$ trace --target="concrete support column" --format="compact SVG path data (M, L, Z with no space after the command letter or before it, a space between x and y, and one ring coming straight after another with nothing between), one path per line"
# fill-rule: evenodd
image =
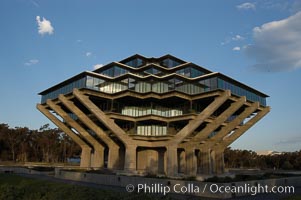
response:
M210 150L208 149L200 149L200 154L199 152L200 156L200 173L205 174L209 174L210 172L210 164L211 166L210 159Z
M40 111L49 119L58 127L70 137L81 147L82 151L81 156L81 160L80 167L86 167L84 168L90 167L91 161L91 147L76 134L68 127L61 121L56 117L47 109L43 105L39 104L37 104L37 109Z
M80 167L85 168L87 168L91 166L91 148L82 148L81 155Z
M178 172L178 168L177 153L177 147L175 146L167 146L166 154L167 162L166 173L168 177L172 177L177 176Z
M222 150L216 150L215 153L215 165L213 169L215 171L212 171L216 174L220 174L224 173L224 154Z
M137 168L137 155L136 148L137 150L137 145L135 145L129 144L131 145L126 145L125 154L125 161L124 170L128 172L135 172Z
M104 166L104 148L100 149L94 149L94 151L92 155L91 162L91 167L94 168L103 168Z
M185 151L181 149L182 150L178 151L178 172L181 173L185 173L186 171L186 156Z
M186 149L185 147L186 163L186 175L189 176L196 176L197 170L197 163L195 153L195 149L191 147L187 147Z
M119 167L119 148L109 148L108 157L108 164L107 168L110 169L118 169Z
M154 174L157 174L158 172L158 152L155 150L148 150L147 153L148 157L147 155L147 168L146 166L147 172Z

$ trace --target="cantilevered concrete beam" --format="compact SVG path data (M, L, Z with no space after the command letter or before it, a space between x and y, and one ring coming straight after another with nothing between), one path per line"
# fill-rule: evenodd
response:
M261 119L270 111L270 107L266 107L264 108L255 115L257 116L255 116L246 123L238 128L235 132L228 137L225 137L223 141L215 145L219 145L219 147L221 147L225 148L228 146L238 138L245 132Z
M223 92L220 96L216 97L214 101L208 106L198 115L197 115L195 119L192 120L182 129L169 141L167 143L167 149L166 153L167 157L167 175L170 176L176 176L178 171L177 152L177 146L182 140L188 136L214 112L220 106L230 97L231 93L229 90ZM186 160L187 163L186 168L186 172L189 172L189 175L195 175L197 170L197 164L196 159L194 156L195 149L194 148L190 148L185 146Z
M200 144L199 147L204 148L211 148L217 143L221 142L222 139L233 130L243 122L243 120L247 118L249 116L260 107L258 102L254 102L251 106L246 108L243 112L225 126L215 135L211 138L206 140L204 144Z
M83 123L95 133L108 147L109 148L108 163L108 168L110 169L114 169L118 168L119 152L119 147L111 138L84 113L71 101L67 99L64 95L59 95L59 100L70 110L77 116L79 120Z
M49 110L46 109L43 105L39 104L36 105L37 109L41 112L51 121L64 132L76 143L80 146L82 150L81 155L81 160L80 167L87 168L88 168L92 165L90 165L91 155L91 147L86 143L77 135L63 123L52 114L51 114Z
M188 142L188 144L197 142L198 143L208 138L208 136L224 122L238 110L246 101L246 97L242 96L244 97L240 97L238 101L232 103L230 107L227 109L214 120L213 121L213 122L209 124L201 131Z
M218 142L214 143L214 145L210 147L214 153L214 160L215 162L212 169L213 173L223 173L224 169L224 164L223 155L224 149L228 146L244 133L263 117L270 111L270 107L266 107L259 111L258 112L256 116L255 116L242 126L238 126L234 133L227 137L227 136L222 140ZM206 147L202 147L204 148L208 148L208 146ZM256 104L255 107L257 107ZM251 111L251 106L250 109Z
M75 88L73 91L73 95L101 122L109 129L110 129L115 136L124 144L125 148L125 158L124 169L128 171L135 171L137 166L133 163L136 163L137 158L136 153L136 148L133 147L137 145L136 143L132 138L128 136L124 130L122 129L111 119L92 102L88 97L81 93L81 91Z
M76 88L73 91L74 96L92 113L94 114L97 119L101 122L117 136L121 141L125 143L125 145L131 141L132 141L132 138L131 138L126 134L124 130L119 127L114 121L106 116L104 112L99 109L89 98L83 94Z
M246 108L242 113L229 123L220 130L216 135L209 139L204 142L206 143L202 144L198 145L198 146L202 151L212 149L214 153L213 157L214 157L215 162L211 164L208 164L208 166L200 166L206 168L204 169L200 169L203 171L212 166L213 168L209 170L216 174L223 173L224 169L224 165L223 154L225 147L219 145L218 143L222 142L223 139L226 135L239 126L243 120L249 116L260 107L258 102L253 102L250 107Z
M64 119L67 124L73 128L86 139L86 141L90 143L92 146L94 150L91 161L91 167L96 168L100 168L104 167L104 147L93 137L82 127L65 112L61 107L57 105L49 99L46 102L47 105Z
M214 101L209 105L198 115L197 115L195 119L189 121L189 123L177 133L174 137L174 138L169 141L170 144L179 144L185 138L188 136L197 128L209 117L210 117L212 113L216 110L230 97L231 93L229 90L227 90L223 92L222 93L220 96L216 97Z

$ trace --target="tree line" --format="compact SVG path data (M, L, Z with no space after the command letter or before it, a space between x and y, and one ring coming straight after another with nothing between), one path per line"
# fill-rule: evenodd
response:
M76 155L80 155L80 149L78 145L72 141L70 137L69 137L57 128L50 128L49 124L44 125L37 130L32 130L26 127L19 127L11 128L6 124L0 124L0 161L30 162L66 162L68 158L72 157Z
M233 150L229 147L225 150L224 154L225 166L227 168L251 168L268 169L272 169L295 170L301 170L301 150L293 152L287 152L275 155L259 155L255 152L250 150Z
M50 128L49 124L45 124L37 130L32 130L26 127L19 127L11 128L6 124L0 124L0 161L29 162L66 162L67 158L80 156L81 148L69 137L57 128ZM227 148L224 153L225 168L240 168L281 169L290 169L301 170L301 151L283 153L279 155L258 155L256 152L248 150L234 150L230 148Z

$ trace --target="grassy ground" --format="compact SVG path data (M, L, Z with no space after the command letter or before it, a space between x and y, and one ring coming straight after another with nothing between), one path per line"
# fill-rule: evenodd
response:
M119 193L117 192L108 191L92 188L82 186L65 184L40 180L21 177L13 174L0 174L0 200L51 200L107 200L140 199L146 200L157 199L153 196L150 196L138 194ZM167 197L163 199L168 199Z
M169 199L173 199L166 196L161 198L157 196L153 196L142 194L127 193L123 192L123 193L98 189L84 186L68 184L60 183L37 179L27 178L23 177L13 174L0 174L0 200L116 200L131 200L140 199L144 200ZM283 197L283 200L301 200L301 194L296 194L289 197ZM192 197L186 199L204 199L202 198Z
M301 200L301 195L294 195L293 196L283 199L285 200Z

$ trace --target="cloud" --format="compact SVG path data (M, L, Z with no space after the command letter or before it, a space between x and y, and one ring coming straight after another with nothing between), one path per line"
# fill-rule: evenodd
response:
M34 65L39 63L39 60L35 59L32 59L27 62L23 64L25 65L28 66Z
M291 137L287 139L283 140L280 141L275 144L277 145L290 145L294 144L301 143L301 137L299 136L294 136L296 137Z
M43 17L42 21L39 15L38 17L37 15L36 20L38 24L38 33L42 35L47 34L51 35L52 33L53 35L54 29L51 24L51 22Z
M256 8L255 4L253 3L246 2L246 3L241 4L236 6L237 9L240 10L255 10Z
M241 41L245 39L243 36L239 35L235 35L234 37L227 37L224 42L221 42L221 45L225 45L230 43L234 41Z
M287 18L279 21L275 21L267 23L253 29L253 38L254 44L248 45L244 49L246 54L251 58L257 61L257 62L253 67L258 70L263 71L290 71L296 69L301 68L301 11Z
M293 14L296 13L301 10L301 1L299 0L283 1L285 0L280 1L270 0L262 0L258 2L258 7L263 9L270 10L274 10L284 12L282 11L287 11Z
M92 52L87 52L84 54L88 57L90 57L92 54Z
M97 64L93 66L93 68L94 70L99 68L103 67L103 64Z
M232 38L233 41L237 41L244 40L244 37L243 37L239 35L236 35L233 37Z
M240 51L242 49L238 46L235 47L231 50L236 51Z

